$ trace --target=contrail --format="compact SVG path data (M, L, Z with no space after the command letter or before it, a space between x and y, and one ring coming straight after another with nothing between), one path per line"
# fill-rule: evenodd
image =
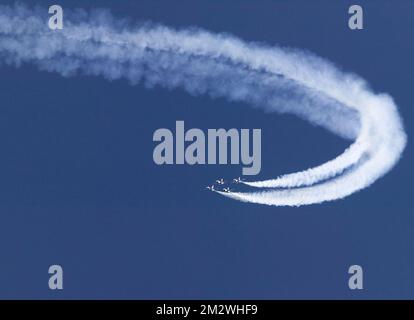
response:
M222 97L232 101L240 101L268 111L293 114L311 123L325 128L335 134L352 142L350 146L338 157L314 168L281 176L275 179L243 183L253 188L248 192L217 192L228 197L242 201L277 206L297 206L320 203L343 198L367 187L389 171L398 161L406 145L406 136L395 104L389 95L373 93L364 80L355 75L343 72L329 62L308 52L245 42L227 34L214 34L195 28L177 30L159 25L144 24L132 26L129 22L116 20L108 11L65 11L64 29L53 31L48 28L43 10L21 6L0 6L0 63L16 66L29 63L37 65L41 70L57 72L64 76L80 74L102 76L110 80L125 78L133 84L143 83L149 87L157 85L170 89L179 87L194 95L207 94L214 98Z

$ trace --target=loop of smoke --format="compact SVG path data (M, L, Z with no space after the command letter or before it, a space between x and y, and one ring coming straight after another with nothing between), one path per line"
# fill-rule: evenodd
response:
M110 80L125 78L133 84L143 82L148 87L159 85L168 88L182 87L192 95L208 94L212 97L223 97L231 101L242 101L269 111L293 114L353 142L345 152L334 159L314 168L286 175L270 180L243 183L255 189L249 192L218 193L240 201L279 206L296 206L320 203L343 198L368 186L389 171L398 161L405 147L406 137L396 106L391 97L385 94L374 94L362 79L354 75L343 73L330 63L307 52L247 43L229 35L215 34L193 28L179 31L163 26L145 25L133 27L115 20L107 11L96 11L89 13L81 11L65 12L65 26L63 30L53 31L48 28L44 16L38 9L21 6L0 6L0 63L19 66L23 63L33 63L43 70L57 72L64 76L82 74L102 76Z

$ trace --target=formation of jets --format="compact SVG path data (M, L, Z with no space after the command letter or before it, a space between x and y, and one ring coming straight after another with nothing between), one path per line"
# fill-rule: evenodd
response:
M208 186L205 188L211 191L216 191L215 187L215 183L216 184L220 186L223 186L225 183L224 179L220 178L222 179L217 179L213 185L209 186ZM232 180L233 183L238 183L242 182L241 178L239 177ZM230 188L227 187L222 189L223 192L229 193L231 192Z

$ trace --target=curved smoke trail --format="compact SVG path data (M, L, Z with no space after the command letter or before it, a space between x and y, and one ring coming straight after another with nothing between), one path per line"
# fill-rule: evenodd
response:
M390 170L400 158L406 143L406 137L396 106L391 97L385 94L374 94L362 79L354 75L343 73L329 62L306 52L243 42L232 36L191 29L177 31L163 26L146 24L133 28L125 22L116 21L107 11L96 11L89 13L81 11L65 12L65 26L63 30L51 31L47 26L43 12L22 6L0 6L0 63L19 66L23 63L33 63L43 70L57 72L64 76L78 74L99 75L111 80L125 78L133 84L143 81L148 87L159 85L169 88L181 87L193 95L208 94L213 97L224 97L231 101L242 101L270 111L295 114L315 125L321 126L342 137L353 141L349 148L336 158L314 168L286 175L270 180L243 183L255 189L249 192L217 192L228 197L247 202L281 206L296 206L319 203L342 198L367 187Z

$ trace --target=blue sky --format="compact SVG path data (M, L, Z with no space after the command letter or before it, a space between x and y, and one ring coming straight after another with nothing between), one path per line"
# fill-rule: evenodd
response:
M365 30L351 32L347 26L349 1L179 1L124 1L118 5L111 1L59 1L64 8L110 8L114 14L139 21L149 20L175 27L197 26L213 32L227 32L245 40L305 49L334 62L346 71L357 73L370 83L374 91L385 91L392 95L400 109L409 139L403 158L392 171L369 188L340 201L297 208L266 207L228 200L206 191L203 187L218 177L231 178L240 175L241 166L156 166L151 158L154 145L152 134L158 128L174 128L175 120L184 120L187 128L262 128L262 169L260 177L267 178L317 165L340 154L350 143L292 116L269 114L242 104L207 97L193 97L181 90L147 89L141 85L131 86L124 80L109 82L101 78L81 76L66 78L25 65L18 69L0 65L0 147L0 250L2 257L0 267L0 298L71 298L168 299L227 298L231 299L342 298L414 298L413 211L410 203L413 155L411 143L413 63L414 45L412 41L414 3L407 1L359 1L365 11ZM59 263L64 268L64 290L59 292L48 290L48 266ZM359 263L364 269L364 291L348 290L348 266ZM49 2L24 1L44 5L46 14Z

